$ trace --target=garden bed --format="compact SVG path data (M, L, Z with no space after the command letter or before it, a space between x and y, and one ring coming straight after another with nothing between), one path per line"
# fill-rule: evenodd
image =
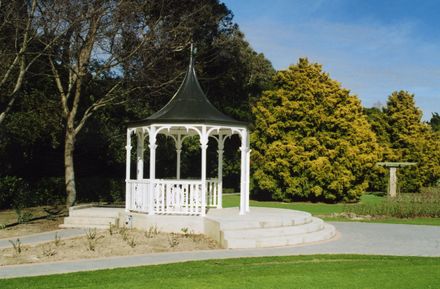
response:
M199 250L219 249L219 244L203 235L193 233L183 230L182 234L166 233L159 232L156 228L151 228L147 231L142 231L133 229L117 228L110 228L107 230L86 230L86 236L68 239L59 239L55 237L53 241L33 246L27 245L21 245L19 249L16 240L14 241L15 249L12 243L10 248L0 249L0 266L18 264L46 262L75 260L79 259L134 255L161 252L186 251Z

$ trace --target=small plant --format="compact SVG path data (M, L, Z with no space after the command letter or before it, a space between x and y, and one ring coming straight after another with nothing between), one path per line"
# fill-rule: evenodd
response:
M87 244L88 250L93 251L95 251L96 247L97 244L99 239L104 238L102 235L98 237L96 231L96 229L90 229L86 231Z
M177 234L172 233L168 235L168 241L170 248L173 248L179 245L180 242L179 241Z
M195 234L193 230L189 230L191 229L184 227L186 228L182 228L181 231L185 238L191 238L194 242L197 241L197 234Z
M19 255L22 251L21 246L21 242L19 238L17 238L16 241L9 240L9 241L12 245L16 255Z
M42 249L43 251L43 255L47 257L54 256L56 254L56 250L50 246L46 247L44 245Z
M27 223L32 220L33 216L32 213L27 211L23 212L20 208L16 208L15 210L17 217L17 221L19 224L23 224Z
M97 236L96 229L88 229L86 232L86 236L88 240L92 240L96 239L96 234Z
M127 241L129 236L129 232L127 228L126 227L122 227L120 228L119 229L119 233L124 241Z
M153 238L153 237L158 235L160 232L157 226L153 226L149 227L147 231L144 234L146 238Z
M181 232L183 233L184 237L188 237L190 233L189 228L185 227L183 228L181 228Z
M133 238L130 238L127 240L127 244L132 248L134 248L136 246L136 242L134 237L131 237Z
M6 228L6 224L0 223L0 230L5 229Z
M109 235L113 235L114 232L113 231L114 226L113 226L111 222L109 222L109 227L108 232L109 230Z
M128 231L128 228L126 227L122 227L120 228L119 228L118 232L121 236L122 235Z
M54 236L54 242L55 246L59 247L57 246L61 245L61 238L58 234L58 232L56 232Z

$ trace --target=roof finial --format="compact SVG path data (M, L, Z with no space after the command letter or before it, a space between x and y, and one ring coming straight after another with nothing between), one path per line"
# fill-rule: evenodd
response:
M194 67L194 63L195 55L197 51L197 50L194 46L193 42L191 42L190 51L190 68L193 68Z

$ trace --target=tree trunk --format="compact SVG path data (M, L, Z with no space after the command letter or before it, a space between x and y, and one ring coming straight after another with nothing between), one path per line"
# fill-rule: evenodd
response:
M65 181L67 197L66 200L66 207L68 208L74 205L76 201L76 188L75 184L74 163L73 159L75 144L75 133L73 128L69 127L66 129L65 144L64 156L65 168Z

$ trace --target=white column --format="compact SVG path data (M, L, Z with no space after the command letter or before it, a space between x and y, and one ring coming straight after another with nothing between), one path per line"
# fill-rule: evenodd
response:
M180 134L178 134L176 141L176 153L177 157L176 168L176 179L179 180L181 176L180 175L181 159L182 139Z
M126 142L126 187L125 210L129 212L131 201L131 193L130 188L131 190L130 183L127 182L130 180L130 175L131 169L130 171L131 165L131 148L132 150L131 141L131 129L127 129Z
M144 177L144 134L143 130L137 132L137 178L138 180L142 180Z
M206 196L207 192L206 187L206 165L207 161L206 152L208 145L208 138L206 128L206 126L202 126L202 132L200 140L201 154L201 180L202 184L201 199L202 204L201 205L201 210L202 208L201 215L205 217L206 211Z
M241 153L241 172L240 177L241 175L240 184L240 210L239 214L244 215L246 211L246 185L247 171L246 167L247 159L247 152L248 148L247 143L247 131L245 131L241 133L241 145L240 149Z
M150 159L150 171L148 197L148 207L149 215L153 215L155 214L154 209L154 201L155 179L155 175L156 153L156 147L157 149L156 140L156 129L155 127L151 127L149 137Z
M222 183L223 171L222 173L223 165L223 161L224 145L224 141L226 137L227 136L224 137L220 134L218 137L218 151L217 149L218 155L218 188L217 186L218 192L218 203L217 208L222 208Z
M390 167L390 171L389 186L389 196L392 198L396 197L397 193L397 176L396 172L397 168L395 167Z

